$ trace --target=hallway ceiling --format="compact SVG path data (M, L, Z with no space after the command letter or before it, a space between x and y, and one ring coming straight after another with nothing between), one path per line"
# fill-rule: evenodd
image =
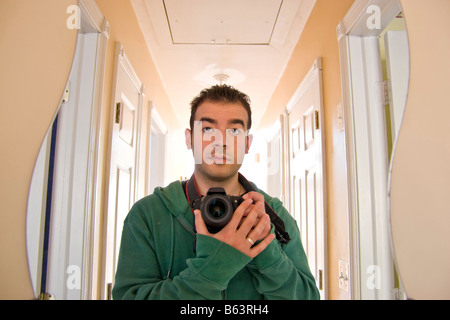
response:
M188 127L190 108L189 103L202 89L223 81L248 94L252 100L253 128L256 129L259 123L311 12L316 0L140 0L131 0L146 42L181 126ZM226 74L229 78L223 77L217 75Z

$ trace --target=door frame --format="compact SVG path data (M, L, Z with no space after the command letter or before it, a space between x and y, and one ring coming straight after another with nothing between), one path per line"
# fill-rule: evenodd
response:
M383 82L378 37L402 9L398 0L356 0L344 18L337 26L337 34L340 56L342 99L344 114L346 147L349 217L350 269L350 295L352 299L394 299L394 265L391 249L391 241L388 212L388 181L389 163L387 146Z

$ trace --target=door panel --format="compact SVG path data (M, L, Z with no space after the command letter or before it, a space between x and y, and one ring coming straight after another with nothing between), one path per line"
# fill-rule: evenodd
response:
M326 255L325 220L325 185L322 133L319 119L322 109L322 102L320 60L318 60L290 102L288 109L288 114L290 150L290 169L291 211L299 226L302 241L311 270L316 279L322 298L326 298L325 280L326 272L324 272Z
M120 44L118 44L116 50L116 65L115 86L113 99L115 107L111 118L112 128L110 150L109 189L106 231L105 262L105 274L102 297L107 298L107 288L112 287L117 263L124 220L136 199L137 160L138 148L138 117L142 102L142 86L126 56Z
M133 148L133 140L135 131L136 117L136 108L127 98L125 94L122 94L121 101L121 105L122 107L120 111L121 113L120 117L119 132L119 136L129 147Z
M312 105L306 112L303 116L303 127L304 145L305 150L307 150L314 145L315 141L314 132L315 132L314 125L314 108Z
M316 198L317 187L316 180L316 175L314 170L306 170L306 180L305 178L306 186L306 194L307 216L306 226L307 230L307 254L309 263L312 270L317 270L317 259L320 252L320 247L317 231L316 219L318 212L317 213ZM318 276L316 273L316 280Z

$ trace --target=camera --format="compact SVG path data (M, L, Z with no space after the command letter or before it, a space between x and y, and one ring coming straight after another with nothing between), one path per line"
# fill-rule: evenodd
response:
M194 201L193 208L201 210L202 217L210 233L217 233L230 221L234 212L237 208L244 200L240 197L227 195L223 188L213 187L207 191L207 195Z

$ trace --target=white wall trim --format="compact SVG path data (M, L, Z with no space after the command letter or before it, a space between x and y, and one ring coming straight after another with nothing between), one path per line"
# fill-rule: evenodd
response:
M79 5L82 15L82 22L86 21L89 28L95 30L95 32L101 33L106 39L110 39L109 38L110 25L109 24L96 4L94 0L79 0Z

